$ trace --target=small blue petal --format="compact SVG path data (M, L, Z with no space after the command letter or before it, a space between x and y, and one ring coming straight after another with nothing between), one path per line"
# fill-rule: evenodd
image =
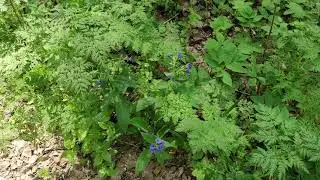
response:
M163 144L164 142L162 139L158 138L156 138L155 141L157 144Z
M159 153L160 152L164 151L165 147L163 142L162 144L159 144L158 149Z
M189 77L191 72L192 66L192 64L190 63L187 64L187 65L186 73Z
M155 144L151 144L149 148L152 153L157 153L158 149L156 145Z

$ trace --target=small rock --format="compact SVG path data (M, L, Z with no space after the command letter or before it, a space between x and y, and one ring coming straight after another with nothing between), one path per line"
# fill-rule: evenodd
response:
M39 155L43 155L42 154L44 150L43 148L39 148L35 150L35 154Z
M32 151L30 147L31 146L27 146L23 149L22 153L22 157L23 156L28 158L32 156Z
M12 145L16 146L15 147L15 148L20 149L24 147L27 143L26 141L22 140L14 140L13 142L12 140Z
M154 175L156 175L157 176L161 171L162 170L158 167L156 167L153 171Z
M177 172L178 177L181 177L182 173L183 175L184 169L185 168L181 167L178 169L178 174Z
M5 170L10 167L10 162L6 161L4 161L0 164L0 168L1 170Z
M31 164L35 163L37 161L38 157L35 155L34 155L30 157L28 163Z
M170 171L174 172L178 169L174 166L172 166L170 169Z

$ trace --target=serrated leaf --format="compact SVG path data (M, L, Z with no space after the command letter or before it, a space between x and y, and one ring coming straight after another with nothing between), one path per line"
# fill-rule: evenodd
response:
M210 79L210 76L208 70L203 68L199 68L198 71L198 75L199 81L205 81Z
M75 147L76 139L74 138L65 138L64 141L64 145L67 149L71 149Z
M229 73L228 73L224 71L223 70L222 77L222 82L231 87L232 87L232 79Z
M223 34L219 32L216 32L216 38L219 43L220 41L220 43L225 41L225 38Z
M135 170L137 174L139 174L146 168L150 161L152 157L152 153L148 150L150 149L146 149L141 153L140 154L136 162L136 165Z
M86 137L88 132L88 129L79 128L78 131L78 137L79 141L83 141Z
M216 18L215 17L214 21L212 21L210 25L215 31L219 31L220 30L224 31L232 27L232 23L231 22L227 17L223 16L220 16Z
M298 4L294 2L290 2L287 7L288 7L288 8L287 12L286 10L284 14L291 14L295 17L298 18L302 18L306 16L306 13L302 7L303 6L301 6Z

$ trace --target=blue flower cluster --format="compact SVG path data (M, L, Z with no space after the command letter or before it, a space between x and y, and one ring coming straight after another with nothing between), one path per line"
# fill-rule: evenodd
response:
M150 151L155 154L164 151L165 147L164 142L162 139L158 138L156 138L155 141L156 143L155 144L151 144L150 147Z
M190 76L192 65L193 64L189 63L187 65L186 73L189 77Z

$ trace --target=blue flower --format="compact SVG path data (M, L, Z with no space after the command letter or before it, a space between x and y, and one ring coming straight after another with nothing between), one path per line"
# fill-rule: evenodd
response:
M165 150L165 145L163 140L159 138L156 138L155 140L156 144L151 144L149 148L152 153L155 153L153 154L159 153Z
M165 143L164 142L162 139L158 138L156 138L155 141L158 145Z
M190 76L192 65L193 64L189 63L187 65L186 73L189 77Z
M151 144L149 148L152 153L157 153L158 149L157 151L157 146L155 144Z
M164 143L162 143L158 145L158 152L160 152L164 151L165 148Z
M182 60L183 56L184 55L180 52L178 52L177 58L179 59L177 60Z

